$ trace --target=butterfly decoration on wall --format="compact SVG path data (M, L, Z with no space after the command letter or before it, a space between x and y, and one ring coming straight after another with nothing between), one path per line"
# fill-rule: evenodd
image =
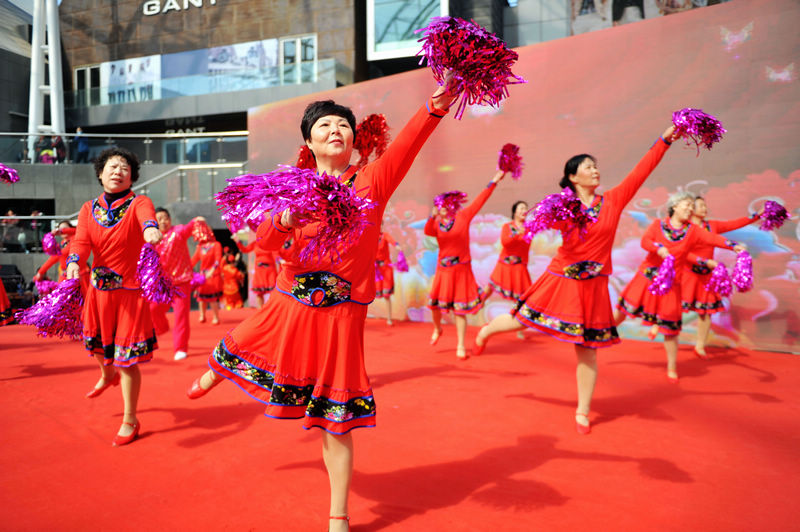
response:
M774 69L769 66L765 67L766 76L769 81L772 82L788 83L797 79L797 75L794 63L791 63L782 69Z
M724 27L720 26L720 34L722 42L725 44L725 49L729 52L740 46L751 38L754 25L755 23L751 22L738 32L734 32Z

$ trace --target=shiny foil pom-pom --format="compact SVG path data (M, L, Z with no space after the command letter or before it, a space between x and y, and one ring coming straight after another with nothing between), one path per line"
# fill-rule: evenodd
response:
M45 253L51 256L61 256L61 249L53 233L48 232L43 236L42 241L42 248Z
M174 285L170 277L164 272L160 262L160 258L154 246L149 243L145 243L141 249L139 258L137 264L136 277L142 292L142 297L151 302L163 304L172 302L174 298L184 296L178 287Z
M731 279L733 284L739 292L747 292L753 287L753 278L752 257L747 251L743 251L737 255L736 262L731 275Z
M597 221L592 211L585 209L577 196L568 188L564 188L561 193L548 195L526 213L524 224L526 231L525 240L530 242L537 233L549 229L560 228L565 236L577 228L581 237L583 237L591 224Z
M396 263L396 267L399 272L409 272L409 267L406 258L402 250L398 250L397 260Z
M299 148L297 162L295 166L301 169L309 169L316 170L316 160L307 145L304 145Z
M5 165L0 162L0 180L8 184L12 184L19 181L19 176L16 170Z
M195 272L192 276L190 283L190 288L193 290L202 285L205 284L206 278L203 273Z
M367 164L369 160L369 156L374 152L376 157L380 157L387 148L389 141L389 137L388 133L389 129L385 116L382 114L371 114L363 119L357 126L353 143L353 148L359 153L360 158L357 164L361 167Z
M463 204L467 201L467 194L461 191L456 190L440 194L434 198L434 206L440 209L444 208L447 212L447 216L452 218L461 209Z
M706 290L717 293L721 296L726 297L730 295L733 289L732 282L726 266L719 261L717 265L713 270L709 279L705 286Z
M648 289L651 294L657 296L662 296L668 294L672 287L675 277L675 260L672 255L668 255L663 260L651 282Z
M498 169L505 172L510 172L513 179L517 180L521 177L523 165L521 156L519 154L519 146L510 143L506 143L499 152Z
M760 229L766 231L774 230L780 228L790 216L785 207L776 201L769 200L765 202L763 211L760 217L761 220Z
M82 315L84 298L81 292L80 279L69 279L60 282L56 288L30 308L18 312L14 315L18 323L37 327L37 333L41 336L56 336L60 338L66 336L76 340L82 338L83 328Z
M467 105L485 105L498 106L502 100L508 96L507 85L527 82L522 77L514 75L511 70L518 58L518 54L508 48L503 41L474 22L452 17L433 17L428 27L416 31L416 33L423 32L422 42L420 65L427 61L436 80L440 85L444 84L447 69L452 71L452 80L448 91L452 94L460 93L460 101L457 105L455 119L461 119Z
M49 294L58 286L57 282L45 279L43 280L35 281L34 283L38 293L39 297L41 298Z
M722 139L723 134L727 132L722 126L721 122L711 115L704 112L700 109L686 108L673 112L672 120L674 125L687 141L688 146L693 142L696 146L698 155L701 145L710 150L713 145Z

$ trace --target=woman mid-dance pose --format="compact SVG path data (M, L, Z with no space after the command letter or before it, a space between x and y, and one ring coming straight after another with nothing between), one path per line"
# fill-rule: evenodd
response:
M527 268L529 252L532 241L525 238L526 231L524 225L525 216L528 209L527 203L523 201L517 201L512 206L512 221L503 225L501 232L501 239L502 249L497 263L491 275L484 301L488 299L495 290L505 298L516 302L531 285L531 279Z

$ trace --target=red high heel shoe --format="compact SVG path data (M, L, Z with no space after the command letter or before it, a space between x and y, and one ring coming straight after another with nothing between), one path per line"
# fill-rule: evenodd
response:
M589 423L589 419L588 414L584 414L576 411L576 416L580 416L586 418L587 422L587 425L583 425L576 420L576 432L582 435L587 435L591 433L591 427Z
M137 438L140 431L141 424L137 420L134 424L123 422L123 425L127 425L133 427L133 431L130 435L126 436L121 436L117 434L112 442L112 446L121 446L126 445L130 443Z
M209 388L203 388L200 383L202 376L193 381L192 385L187 391L187 396L191 399L197 399L205 395L213 388L217 385L219 381L214 381Z
M679 377L673 377L668 374L667 375L667 379L669 383L674 384L678 384L679 382Z
M696 356L700 359L704 360L708 360L711 358L710 357L705 351L702 353L698 350L696 346L694 348L694 352Z
M106 389L110 387L119 385L120 381L120 373L117 371L111 379L105 379L105 384L99 388L94 388L88 392L85 396L87 398L93 398L98 396L102 394Z
M433 346L437 344L443 332L443 331L440 327L439 329L435 329L435 335L432 335L430 342L430 345Z

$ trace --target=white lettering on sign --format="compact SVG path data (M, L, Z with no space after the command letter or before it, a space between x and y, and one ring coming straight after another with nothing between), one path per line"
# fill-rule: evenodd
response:
M146 0L142 5L142 11L145 16L149 16L163 14L172 11L180 11L190 9L190 6L199 8L203 8L205 0L183 0L182 4L177 0L164 0L162 5L162 0ZM217 0L207 0L209 5L214 6L217 4Z

